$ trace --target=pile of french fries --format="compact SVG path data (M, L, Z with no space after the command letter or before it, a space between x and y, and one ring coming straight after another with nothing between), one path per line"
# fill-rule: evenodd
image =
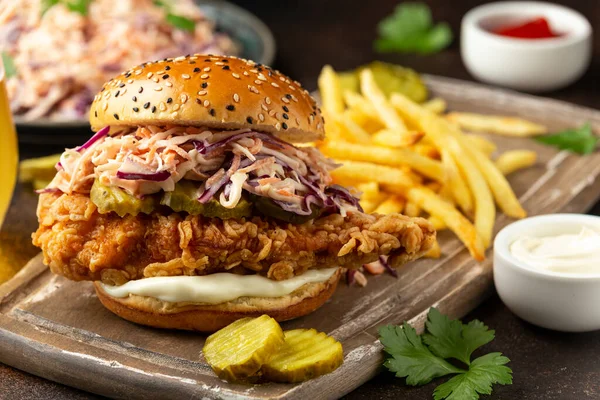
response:
M491 157L496 151L496 145L481 135L463 133L463 129L515 136L530 136L547 132L544 127L523 119L454 112L446 114L446 102L438 97L421 104L416 103L400 92L386 96L374 79L373 72L367 68L360 71L360 92L341 89L338 74L329 66L324 66L319 78L319 89L326 120L326 140L316 144L325 155L344 165L332 172L335 182L359 190L361 207L368 213L401 213L413 217L422 216L427 218L437 230L451 229L465 245L476 260L484 260L486 249L491 245L497 205L502 212L511 218L522 218L527 215L504 176L535 164L536 153L526 150L514 150L500 154L495 160ZM439 257L441 252L438 244L427 256Z

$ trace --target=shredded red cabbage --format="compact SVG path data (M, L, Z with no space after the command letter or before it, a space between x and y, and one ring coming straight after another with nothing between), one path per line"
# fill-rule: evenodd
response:
M150 181L161 182L167 180L171 175L171 173L167 171L162 171L154 173L133 173L127 172L117 171L117 177L121 179L128 180L145 180Z
M102 138L108 135L110 129L108 126L103 128L96 133L87 141L82 145L76 148L76 151L80 152L90 147L96 142Z
M348 269L346 275L346 279L348 286L352 285L355 281L355 275L357 271L356 270Z
M39 194L46 193L56 193L61 192L61 190L57 188L43 188L45 189L41 189L35 190L35 193Z
M263 133L257 132L241 132L243 133L236 134L229 137L220 141L210 144L206 142L195 141L193 142L196 149L199 153L205 155L210 153L218 148L224 147L226 145L231 142L237 141L241 138L250 137L256 137L260 139L264 142L272 144L280 148L284 148L282 142L269 135Z
M209 189L204 191L204 193L202 193L198 199L199 202L204 204L210 201L217 192L219 190L230 180L230 177L226 172L220 180L212 185Z
M398 278L398 276L397 271L390 266L388 262L388 260L389 256L380 255L379 257L379 261L384 268L393 276L396 278Z

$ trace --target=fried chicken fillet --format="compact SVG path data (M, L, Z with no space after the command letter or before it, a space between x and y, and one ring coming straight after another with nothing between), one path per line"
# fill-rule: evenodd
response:
M95 134L82 146L65 150L56 166L57 174L40 195L37 212L39 225L32 242L43 250L44 261L53 272L75 281L93 281L99 299L109 310L130 321L157 327L214 331L240 318L267 314L281 321L314 312L334 293L342 268L355 269L386 256L390 267L398 267L425 254L434 244L435 232L427 220L399 215L370 215L363 213L355 193L333 182L330 171L340 166L313 147L292 145L324 139L324 120L313 98L298 83L271 68L238 58L195 55L141 64L106 83L91 105L90 122Z

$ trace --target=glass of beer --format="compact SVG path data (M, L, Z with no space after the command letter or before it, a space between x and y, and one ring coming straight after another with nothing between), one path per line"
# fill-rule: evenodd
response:
M18 146L16 133L11 113L9 100L7 95L6 84L5 69L0 58L0 177L0 227L2 226L5 216L10 204L14 188L16 181L18 165Z

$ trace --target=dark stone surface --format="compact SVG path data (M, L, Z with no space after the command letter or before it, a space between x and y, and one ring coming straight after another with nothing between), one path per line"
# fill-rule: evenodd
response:
M432 8L435 20L450 22L457 37L449 49L433 56L376 55L371 48L377 22L392 11L398 1L392 0L362 1L324 0L287 1L273 0L253 1L236 1L265 21L275 34L278 48L276 67L304 84L310 90L316 88L316 78L322 65L328 63L341 70L348 69L375 59L391 61L415 68L419 71L463 79L470 79L460 59L458 48L459 21L466 11L483 2L472 0L447 1L435 0L426 1ZM535 327L518 319L494 295L464 319L466 321L477 318L496 330L496 340L482 348L484 352L501 351L512 360L510 364L514 371L514 385L496 388L493 395L485 398L504 399L591 399L600 398L600 333L568 334L554 332ZM0 399L95 399L99 397L42 379L0 364ZM438 381L419 388L406 387L403 381L385 372L348 395L347 399L430 399ZM568 88L546 95L579 104L597 108L600 103L598 84L600 61L600 29L595 32L594 56L591 68L581 80ZM600 23L600 2L583 0L569 1L563 0L558 2L579 10L597 27ZM23 146L20 153L25 158L56 152L61 149L43 146ZM596 206L592 212L599 215L600 207Z

